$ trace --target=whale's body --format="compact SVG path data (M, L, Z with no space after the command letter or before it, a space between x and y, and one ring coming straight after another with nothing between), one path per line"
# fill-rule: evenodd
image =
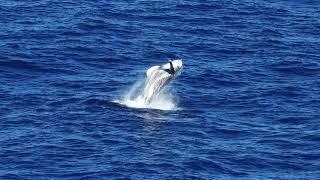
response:
M171 82L171 80L175 78L180 72L182 67L182 60L175 60L160 66L154 66L148 69L147 72L147 79L146 79L143 93L143 97L145 104L149 104L153 101L152 100L156 98L164 87Z

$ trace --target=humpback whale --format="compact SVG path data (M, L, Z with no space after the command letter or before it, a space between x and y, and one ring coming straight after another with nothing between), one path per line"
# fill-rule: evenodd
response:
M174 60L161 66L157 65L152 67L147 70L147 77L145 83L143 94L143 97L145 104L150 104L153 99L157 97L163 88L168 84L177 76L180 74L182 67L182 60L178 59L180 60Z

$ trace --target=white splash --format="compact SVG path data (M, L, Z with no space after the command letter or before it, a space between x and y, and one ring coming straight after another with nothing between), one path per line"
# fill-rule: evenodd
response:
M172 93L168 93L170 92L170 86L165 88L159 95L148 104L146 104L144 99L143 96L143 91L144 81L140 80L133 85L129 91L125 93L125 95L121 100L117 100L113 101L113 102L121 104L131 108L142 108L155 109L171 111L174 110L178 110L177 105L177 104L174 99Z

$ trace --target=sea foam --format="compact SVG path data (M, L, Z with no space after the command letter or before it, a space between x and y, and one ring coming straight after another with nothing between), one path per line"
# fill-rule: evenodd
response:
M171 111L174 110L178 110L177 104L177 100L174 98L173 91L172 87L170 86L165 87L159 95L155 98L148 104L146 104L143 98L144 80L139 80L127 91L125 92L123 97L118 100L114 100L113 102L121 104L131 108L141 108L154 109Z

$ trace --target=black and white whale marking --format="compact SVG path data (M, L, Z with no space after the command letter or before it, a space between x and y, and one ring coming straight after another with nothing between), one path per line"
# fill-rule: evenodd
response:
M170 83L172 79L176 77L179 73L182 67L182 60L174 60L161 66L154 66L148 69L147 72L147 78L145 82L145 85L143 93L143 97L145 104L150 104L153 99L157 97L163 88L169 83Z

